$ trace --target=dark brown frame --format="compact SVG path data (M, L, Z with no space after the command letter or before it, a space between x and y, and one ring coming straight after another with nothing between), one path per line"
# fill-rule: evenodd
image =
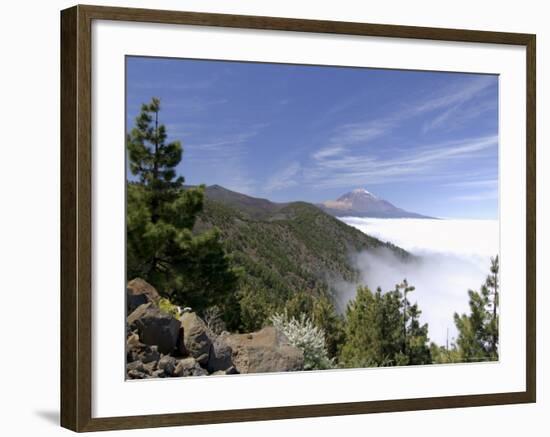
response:
M536 402L536 167L535 145L536 79L535 73L536 35L526 34L326 21L266 17L89 6L80 5L61 11L61 425L75 432L216 423L344 415ZM527 273L526 288L527 312L526 391L519 392L376 401L246 409L221 411L97 418L91 416L92 371L90 358L92 349L91 314L91 263L92 259L91 178L92 163L91 150L91 20L111 20L178 24L323 33L517 45L526 47L527 149L527 228L526 261Z

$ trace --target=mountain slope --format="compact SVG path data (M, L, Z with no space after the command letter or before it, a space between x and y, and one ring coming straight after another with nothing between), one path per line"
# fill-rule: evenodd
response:
M216 226L220 229L224 242L236 265L243 267L245 286L268 294L275 304L285 301L296 292L306 292L318 295L329 292L332 284L340 280L355 281L359 276L349 256L357 252L382 247L386 247L403 257L407 257L408 253L392 244L383 242L367 235L324 212L314 205L305 202L277 203L251 197L216 186L206 188L204 209L197 224L197 232Z
M407 211L397 207L387 201L376 196L363 188L359 188L340 196L337 200L331 201L326 201L318 205L322 209L329 214L339 217L344 216L366 217L385 218L433 218L416 213Z
M234 207L251 218L258 219L266 219L288 205L288 203L278 203L272 202L266 199L251 197L225 188L218 185L212 185L207 187L206 188L205 193L208 200L216 201Z

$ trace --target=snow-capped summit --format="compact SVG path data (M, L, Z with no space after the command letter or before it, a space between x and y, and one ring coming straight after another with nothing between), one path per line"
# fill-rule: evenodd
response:
M357 188L353 190L352 189L352 193L357 194L365 194L375 198L378 197L364 188Z
M419 214L404 210L395 206L389 202L378 197L364 188L357 188L334 200L326 201L319 205L326 212L335 216L375 217L384 218L430 218Z

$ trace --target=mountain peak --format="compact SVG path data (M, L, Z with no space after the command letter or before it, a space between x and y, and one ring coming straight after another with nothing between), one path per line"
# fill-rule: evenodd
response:
M397 207L385 200L378 197L364 188L360 187L344 194L335 200L328 200L319 205L324 210L330 214L337 216L377 217L382 218L428 218L416 213L407 211Z
M357 194L365 194L373 197L377 197L372 193L367 190L368 189L362 188L357 188L353 190L352 189L352 193Z

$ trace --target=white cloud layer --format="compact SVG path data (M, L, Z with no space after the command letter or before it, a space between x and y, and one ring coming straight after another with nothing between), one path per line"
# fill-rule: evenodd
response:
M382 240L391 242L419 256L419 262L403 262L387 249L355 254L354 259L361 272L361 281L373 290L379 286L385 291L393 288L395 284L406 278L416 289L410 298L417 301L422 312L421 320L429 324L430 339L441 345L445 344L448 330L450 342L457 336L452 314L468 312L468 289L479 289L488 273L490 258L499 252L499 228L497 220L446 220L343 218L344 222ZM335 285L339 292L339 302L343 307L355 294L355 284L340 283Z

